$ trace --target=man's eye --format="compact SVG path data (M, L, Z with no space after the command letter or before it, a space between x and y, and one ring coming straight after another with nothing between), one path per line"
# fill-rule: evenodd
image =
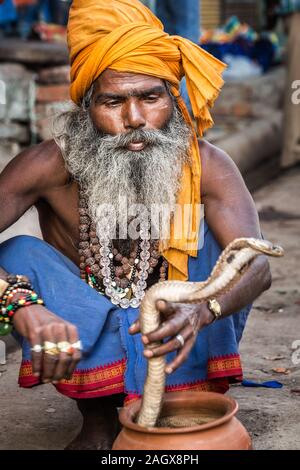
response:
M119 101L112 101L104 103L106 104L106 106L112 107L116 107L120 105L122 103Z
M153 102L157 100L158 98L158 96L156 95L153 95L145 97L145 100L151 102Z

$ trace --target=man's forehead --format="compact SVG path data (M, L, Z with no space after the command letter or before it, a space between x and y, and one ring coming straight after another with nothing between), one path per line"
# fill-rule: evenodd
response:
M165 81L159 78L146 75L124 72L117 72L108 68L94 83L94 91L98 93L115 93L130 94L135 91L142 91L148 89L159 87L166 89Z

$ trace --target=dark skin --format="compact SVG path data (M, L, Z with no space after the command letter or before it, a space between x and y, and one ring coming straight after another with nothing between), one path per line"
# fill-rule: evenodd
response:
M9 227L33 205L37 208L44 239L78 265L79 222L78 207L78 187L65 169L61 153L54 141L47 141L24 151L11 161L0 176L0 201L1 209L0 232ZM164 82L158 78L136 74L124 73L106 70L95 83L90 109L93 122L102 132L114 135L136 129L158 129L163 127L172 114L173 104ZM224 247L234 239L240 237L261 237L257 212L252 199L237 168L224 152L202 140L200 146L202 165L201 191L207 222L221 246ZM143 339L149 350L152 343L167 337L173 338L165 345L145 353L146 357L162 355L174 350L179 350L177 357L167 368L168 373L179 367L187 357L195 341L197 333L214 319L205 304L177 304L160 301L157 305L164 321L160 328ZM78 338L76 327L60 318L42 306L31 306L18 310L14 318L14 325L17 331L29 341L31 345L42 344L45 340L53 342L66 341L75 342ZM230 293L218 298L224 315L229 315L251 302L270 286L271 280L269 265L266 256L260 255L253 261L245 275ZM71 357L62 353L57 357L34 353L32 359L34 373L45 382L57 382L64 378L70 378L80 358L80 352L76 351ZM183 349L175 338L179 332L186 341ZM132 335L140 331L138 322L131 329ZM136 143L136 151L141 150L142 143ZM6 273L0 269L0 277L5 279Z

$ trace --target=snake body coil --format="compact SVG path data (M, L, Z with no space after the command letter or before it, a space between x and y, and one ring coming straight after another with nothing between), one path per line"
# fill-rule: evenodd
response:
M195 302L204 301L228 291L238 282L243 272L254 258L261 254L278 257L283 255L283 249L267 241L253 238L239 238L230 243L221 254L209 278L203 282L166 281L155 285L147 291L140 308L141 334L148 334L157 329L160 324L159 312L156 308L156 301L162 299L171 302ZM148 360L148 368L141 408L138 418L137 424L146 428L155 426L161 410L165 386L165 357L154 357Z

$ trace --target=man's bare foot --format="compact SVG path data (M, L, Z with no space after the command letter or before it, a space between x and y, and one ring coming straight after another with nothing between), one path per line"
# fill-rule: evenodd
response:
M83 417L83 423L81 431L78 435L64 450L111 450L114 441L120 430L117 407L122 406L123 396L117 395L113 396L94 399L87 399L77 400L77 405Z

